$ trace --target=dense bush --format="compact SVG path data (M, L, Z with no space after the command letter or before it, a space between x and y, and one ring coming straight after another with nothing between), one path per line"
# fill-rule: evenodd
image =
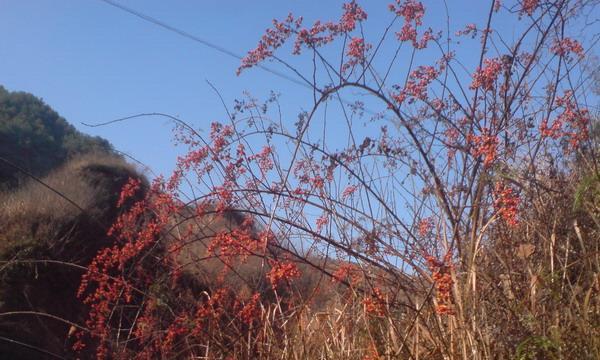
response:
M231 358L508 359L597 358L600 354L598 340L598 245L597 202L587 198L596 191L597 165L591 131L593 100L587 93L592 87L581 63L596 44L585 36L589 22L581 21L596 9L597 1L491 1L481 19L452 19L426 27L428 10L420 0L397 0L388 5L389 23L375 22L380 31L374 33L366 10L354 0L343 4L340 18L306 24L304 17L292 14L274 22L240 64L239 75L271 59L312 90L298 116L290 120L274 92L265 102L248 95L234 103L226 119L200 131L179 121L176 141L188 146L188 153L178 159L174 173L153 183L149 195L113 224L113 232L121 244L100 254L83 280L81 295L90 306L89 332L82 332L78 346L95 345L98 357L172 358L177 357ZM251 278L247 290L222 280L200 296L162 296L160 292L139 290L176 288L181 274L180 251L204 241L190 260L192 270L214 261L223 263L214 276L223 280L248 265L267 277ZM185 222L200 222L208 216L219 221L236 212L242 219L235 228L223 228L204 238L189 226L173 227L173 217L191 208ZM333 290L322 312L312 301L324 289ZM302 282L309 268L317 271L314 283ZM166 256L156 256L157 245L168 243ZM130 184L123 196L135 194L136 184ZM444 7L439 6L440 17L449 16Z
M425 28L427 9L419 0L397 0L388 5L390 20L378 39L369 37L367 12L354 0L343 5L340 19L305 25L304 18L291 14L274 24L240 63L239 74L272 58L313 90L306 110L289 122L275 93L263 102L249 95L235 103L226 120L199 131L183 121L177 121L176 141L189 147L170 176L155 178L150 185L134 176L119 182L122 191L113 193L109 234L84 269L77 294L86 310L66 336L71 349L82 356L103 358L328 359L594 359L600 357L599 173L588 89L593 87L580 64L596 43L582 36L590 23L579 20L596 9L597 1L489 1L489 12L479 22L462 24L457 30ZM38 273L30 266L26 285L8 287L7 293L27 294ZM14 255L26 250L11 244L6 269L22 266ZM310 60L298 66L283 54L286 49L294 56L309 55ZM24 229L66 229L59 220L54 226L26 225ZM7 201L6 209L17 214L19 201ZM7 223L8 244L18 238ZM62 212L43 210L52 218ZM35 218L31 212L23 223ZM85 241L79 234L72 241Z
M0 344L0 353L3 358L17 359L22 358L35 359L45 356L39 351L27 347L31 346L60 355L70 350L68 335L71 325L84 323L87 310L75 296L82 274L99 250L113 244L105 233L118 216L117 203L121 189L132 178L144 179L135 169L119 158L109 156L89 155L77 158L52 172L41 180L48 188L32 180L15 191L0 195L0 290L0 334L4 339ZM26 345L16 344L6 339L19 342Z

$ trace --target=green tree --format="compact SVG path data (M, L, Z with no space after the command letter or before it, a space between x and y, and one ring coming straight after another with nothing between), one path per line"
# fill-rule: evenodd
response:
M37 176L43 175L76 155L95 152L104 153L114 153L111 143L102 138L89 136L80 132L40 99L31 94L24 92L10 92L0 85L0 156ZM24 176L19 171L5 162L0 160L0 189L12 188L22 182Z

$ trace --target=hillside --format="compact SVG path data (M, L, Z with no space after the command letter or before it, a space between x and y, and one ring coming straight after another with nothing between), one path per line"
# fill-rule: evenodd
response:
M50 170L59 166L69 159L81 154L96 152L112 153L113 149L109 142L99 137L93 137L82 133L77 130L55 111L36 96L25 92L11 92L0 85L0 156L5 159L23 168L34 175L39 176L47 174ZM4 162L0 161L0 189L13 187L24 182L25 177L18 170Z
M4 190L0 192L0 359L94 358L87 350L75 353L72 348L77 339L73 330L84 328L91 309L77 295L83 275L92 268L93 261L103 250L114 246L119 236L109 236L110 228L130 209L132 204L146 196L149 186L146 177L117 155L106 140L82 134L39 99L28 93L11 93L2 88L0 112L2 116L0 157L23 168L38 178L34 181L3 162L1 177ZM175 242L173 233L193 228L196 238L179 250L175 262L183 265L181 274L175 285L168 288L152 287L152 295L173 301L191 300L213 291L225 265L218 259L199 262L197 258L208 253L206 241L224 229L229 232L244 221L237 213L205 215L200 220L193 217L195 209L188 207L168 219L175 225L172 231L164 231L156 235L151 254L158 259L167 256L164 246ZM241 264L237 272L224 278L224 282L239 293L252 294L254 284L260 284L266 300L273 297L261 272L260 258L253 258L249 263ZM121 191L132 178L140 182L140 191L128 201L121 203ZM307 288L318 279L307 270L303 279ZM152 210L142 215L142 222L153 220ZM168 271L160 261L152 268ZM279 296L286 294L282 287Z
M0 318L0 358L25 359L53 358L62 351L69 326L65 321L53 320L50 316L59 317L64 320L79 322L86 312L75 295L81 276L81 266L87 266L99 249L110 245L106 236L107 229L116 218L115 206L120 190L130 177L144 178L137 171L116 154L107 140L81 133L40 99L31 94L23 92L11 92L0 86L0 161L0 178L0 312L5 315ZM40 179L44 185L32 180L25 173L10 164L15 165Z
M87 310L76 295L83 271L101 248L112 246L112 240L106 236L107 230L118 215L116 207L120 190L130 177L143 177L121 159L105 155L88 155L69 162L41 179L52 191L36 182L28 182L14 191L2 194L0 201L0 313L5 314L0 319L0 359L36 359L48 357L67 356L64 352L70 323L83 323Z

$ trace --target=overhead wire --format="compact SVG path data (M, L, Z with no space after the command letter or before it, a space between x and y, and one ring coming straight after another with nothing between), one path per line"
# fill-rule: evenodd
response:
M137 10L130 8L112 0L98 0L127 13L159 27L200 44L230 57L241 61L244 57L232 51L186 31L166 23L165 22L143 13ZM310 90L315 90L314 86L287 75L277 70L262 64L256 64L255 66L260 69L273 75ZM375 111L363 108L363 111L368 114L380 116L381 114ZM353 102L340 98L341 102L350 106L354 105ZM322 92L318 88L317 91Z
M162 21L116 2L111 0L98 0L105 3L148 22L181 36L198 43L230 57L241 61L243 56L221 46L215 44L207 40L183 30L168 24ZM306 88L311 88L308 84L262 64L256 64L257 67L276 76Z

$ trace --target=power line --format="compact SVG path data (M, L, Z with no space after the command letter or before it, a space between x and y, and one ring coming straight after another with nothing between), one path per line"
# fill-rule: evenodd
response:
M230 50L218 45L178 28L168 24L162 21L116 2L112 0L99 0L120 10L130 14L150 23L181 36L205 46L223 54L241 61L244 57ZM309 84L289 76L262 64L255 64L256 67L283 79L310 90L316 90ZM381 114L363 107L363 111L371 115L379 115ZM344 104L352 106L353 103L338 96L340 101ZM317 89L320 94L322 92Z
M236 53L221 46L217 45L197 36L183 30L170 25L150 16L120 4L111 0L99 0L105 3L155 25L181 36L210 48L223 54L241 61L243 57ZM307 84L278 71L261 64L256 64L257 67L276 76L304 87L312 88Z

